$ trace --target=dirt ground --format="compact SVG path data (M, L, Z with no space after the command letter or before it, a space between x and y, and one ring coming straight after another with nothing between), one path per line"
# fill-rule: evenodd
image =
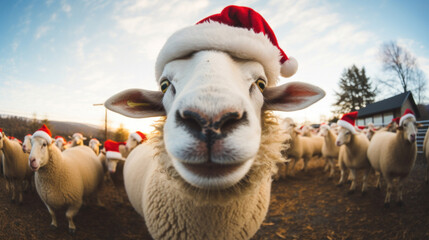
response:
M253 239L397 239L429 239L429 185L424 183L424 177L426 165L420 157L406 184L404 199L405 205L400 207L393 203L389 209L383 207L385 187L380 191L375 189L375 176L371 175L369 179L369 189L367 194L363 196L358 192L347 195L348 185L340 187L334 186L339 177L338 171L333 179L328 179L326 173L322 171L322 162L316 159L310 163L309 172L297 172L294 177L290 177L273 183L270 209L267 218ZM50 216L47 210L35 192L29 192L24 195L24 203L20 205L11 202L6 193L4 179L0 177L0 239L151 239L148 233L143 220L133 209L128 201L120 205L118 195L112 184L108 183L102 192L106 208L102 208L91 205L83 207L74 220L78 230L73 238L67 232L67 222L63 211L57 212L58 229L50 229ZM119 189L122 196L126 199L124 189Z

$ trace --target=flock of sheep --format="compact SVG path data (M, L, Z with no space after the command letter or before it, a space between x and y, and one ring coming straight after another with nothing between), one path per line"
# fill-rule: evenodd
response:
M116 171L119 165L123 165L126 156L139 144L146 140L145 135L139 131L130 135L126 143L119 143L107 140L104 148L100 151L100 142L94 138L90 140L87 147L83 143L86 138L80 133L73 134L71 141L67 142L60 136L52 138L50 131L44 124L40 129L33 134L29 134L25 137L23 142L13 137L9 137L0 129L0 152L2 175L6 180L6 189L11 195L12 202L18 201L21 205L23 201L23 191L28 188L34 188L46 206L52 218L51 226L57 228L55 210L66 207L66 214L69 224L69 232L74 235L76 227L72 218L77 214L84 201L96 200L97 206L104 206L97 194L98 190L103 186L103 181L111 179L116 187L123 182L122 171ZM109 147L111 143L118 145L118 156L108 157L111 152Z
M357 112L345 114L338 124L334 123L329 126L325 124L321 124L319 129L311 129L311 127L305 126L299 129L291 119L286 119L283 123L291 138L289 142L290 148L284 152L284 157L290 159L285 166L281 166L278 177L286 176L289 164L293 168L298 160L303 159L304 163L302 171L306 170L307 163L312 157L322 156L326 162L324 170L329 170L329 178L332 178L337 164L340 171L340 178L337 185L342 185L345 181L345 175L349 172L348 179L352 183L349 190L350 194L356 190L356 177L358 169L363 171L362 185L362 194L366 193L367 187L366 178L371 171L377 175L377 188L381 188L381 176L387 184L387 191L384 203L387 208L390 204L392 191L396 185L397 191L397 201L400 206L403 202L403 189L404 181L413 168L417 154L417 147L416 143L417 129L420 125L416 123L416 119L411 110L407 109L403 116L395 119L387 126L378 130L371 124L365 128L354 126L354 120L357 116ZM426 134L423 151L429 162L429 145L428 134ZM427 167L426 182L429 174L429 167ZM343 121L348 119L353 121Z

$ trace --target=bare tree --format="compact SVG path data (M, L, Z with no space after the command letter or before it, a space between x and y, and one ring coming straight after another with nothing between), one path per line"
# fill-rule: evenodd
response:
M424 101L427 81L426 80L423 72L419 69L416 58L407 50L396 43L392 41L393 42L384 43L381 47L380 56L383 66L383 70L390 75L385 79L379 79L380 83L388 87L394 93L412 91L413 95L417 97L418 102Z

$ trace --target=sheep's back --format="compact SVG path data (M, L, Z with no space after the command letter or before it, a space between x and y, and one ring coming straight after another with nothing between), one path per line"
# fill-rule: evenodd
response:
M76 174L81 177L84 190L84 196L88 196L97 189L103 178L103 168L101 163L98 158L95 154L93 150L87 146L75 146L77 147L70 148L66 150L62 153L64 161L68 168L73 168L77 170Z
M130 153L125 162L123 172L125 189L127 193L129 200L134 208L140 215L144 217L143 210L143 197L144 187L147 183L147 179L152 175L158 165L156 160L153 158L154 152L155 153L153 145L148 143L144 143L139 145Z
M5 153L5 158L3 162L5 164L3 165L5 176L6 176L10 178L14 178L21 179L30 178L33 174L29 166L28 162L29 154L23 152L20 144L14 141L7 140L10 147L11 151L9 155L7 157Z
M380 171L381 168L380 163L382 158L385 158L390 157L392 151L389 151L389 147L390 148L392 143L396 136L396 134L388 131L383 131L381 132L377 132L373 137L368 147L367 154L369 160L371 164L371 165L375 170Z
M369 144L369 140L367 138L364 134L357 134L353 136L355 137L354 142L351 144L341 146L340 153L340 161L341 161L349 168L353 168L357 169L368 168L370 167L370 164L368 160L367 153L368 148Z

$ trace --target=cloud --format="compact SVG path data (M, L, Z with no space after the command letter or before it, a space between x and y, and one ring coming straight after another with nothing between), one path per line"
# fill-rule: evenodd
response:
M64 0L61 2L61 7L62 11L63 11L69 14L70 13L72 9L70 5Z
M37 40L44 36L48 31L51 28L48 26L40 26L36 31L35 35L35 39Z

